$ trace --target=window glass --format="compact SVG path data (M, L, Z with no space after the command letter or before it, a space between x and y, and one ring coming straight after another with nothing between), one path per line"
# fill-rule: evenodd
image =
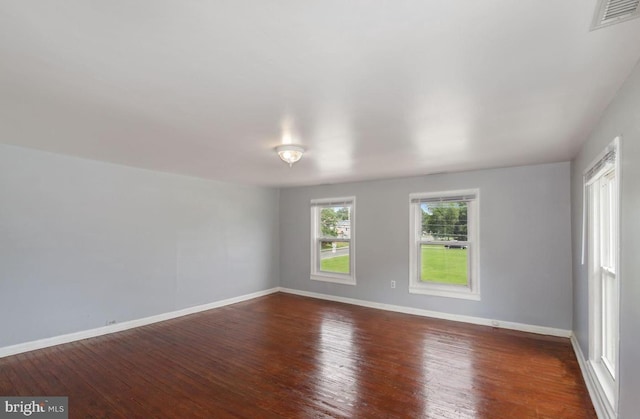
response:
M311 279L350 284L355 284L353 252L355 242L354 237L354 216L355 198L331 198L331 199L311 200L312 218L312 232Z

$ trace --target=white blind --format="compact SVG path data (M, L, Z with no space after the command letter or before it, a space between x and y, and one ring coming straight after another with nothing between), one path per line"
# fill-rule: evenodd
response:
M473 201L477 198L475 193L467 193L469 194L453 195L446 196L424 197L415 197L411 199L411 203L435 203L458 202L468 202Z
M586 171L584 175L585 184L589 184L601 176L605 171L609 170L615 166L616 156L616 149L617 148L613 147L606 151L602 158L597 161L590 169Z
M344 207L353 205L353 198L336 198L334 199L325 199L311 200L311 207Z

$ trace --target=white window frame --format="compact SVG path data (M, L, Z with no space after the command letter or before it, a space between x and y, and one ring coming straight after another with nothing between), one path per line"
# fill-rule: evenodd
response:
M356 199L354 195L349 197L345 197L314 199L311 200L311 247L310 270L310 279L314 280L356 286L356 280L355 248L356 238ZM321 235L319 225L321 209L335 206L350 206L350 238L341 238L337 241L349 242L349 274L345 274L323 271L320 268L321 254L321 242L325 239Z
M589 286L589 349L588 370L596 383L596 390L609 417L615 417L617 412L619 385L619 296L621 279L620 274L620 207L619 202L620 180L620 138L618 137L588 166L583 175L584 180L583 221L583 261L587 266Z
M442 191L436 192L414 193L410 194L410 259L409 292L415 294L420 294L480 301L480 290L479 263L479 214L480 192L477 188L475 189ZM438 198L445 200L462 196L468 202L467 211L467 241L462 244L468 246L468 265L467 269L468 285L455 285L436 283L428 283L420 281L421 269L421 245L425 242L422 238L422 213L420 200ZM442 242L442 244L450 244L450 242Z

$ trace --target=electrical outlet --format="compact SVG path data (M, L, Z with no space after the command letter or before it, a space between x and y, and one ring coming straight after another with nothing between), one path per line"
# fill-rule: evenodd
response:
M396 288L396 282L397 281L393 280L391 282L391 286L392 290L394 288Z

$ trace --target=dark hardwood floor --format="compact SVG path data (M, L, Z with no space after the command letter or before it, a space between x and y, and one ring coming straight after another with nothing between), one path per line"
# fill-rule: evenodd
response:
M596 418L569 340L376 310L279 293L238 304L127 331L0 359L0 396L69 396L70 417L151 418L169 417L184 418L355 417L364 418Z

